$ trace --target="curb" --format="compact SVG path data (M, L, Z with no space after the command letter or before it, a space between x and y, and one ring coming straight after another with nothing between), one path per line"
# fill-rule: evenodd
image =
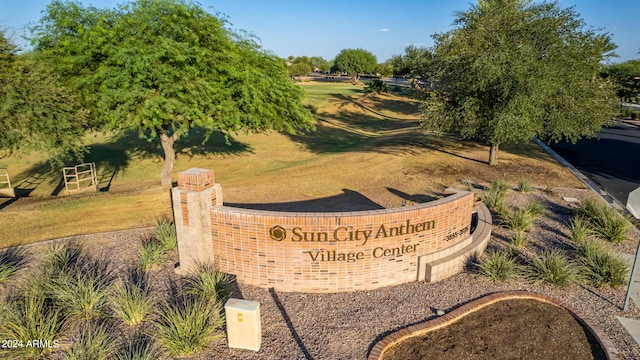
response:
M604 201L612 206L618 210L624 210L624 206L615 199L605 191L600 188L594 181L590 179L566 160L553 150L547 145L538 139L534 137L533 141L548 153L562 165L570 171L582 182L589 188L599 197Z
M547 145L542 142L533 136L533 141L569 170L581 181L597 195L597 196L615 209L622 211L627 211L625 206L619 202L606 192L599 187L594 181L590 179L571 164L565 159L558 154ZM632 231L633 231L640 236L640 229L636 228L632 223L630 223Z

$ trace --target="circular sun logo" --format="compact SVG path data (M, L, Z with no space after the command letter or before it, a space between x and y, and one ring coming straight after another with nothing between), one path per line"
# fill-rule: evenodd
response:
M270 237L275 241L279 241L277 242L284 240L286 237L286 230L282 227L278 225L276 225L270 229Z

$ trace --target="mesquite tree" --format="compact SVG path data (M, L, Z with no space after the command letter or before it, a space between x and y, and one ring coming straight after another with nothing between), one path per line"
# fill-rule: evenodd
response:
M574 142L581 137L593 135L612 119L617 111L611 84L599 76L603 68L602 63L615 47L607 34L599 34L585 25L572 8L562 9L555 3L532 4L529 0L481 0L466 12L458 13L452 31L434 35L435 45L434 66L437 92L424 102L422 125L425 131L441 131L457 133L463 137L483 141L490 145L489 165L496 165L499 144L525 141L534 136L551 141L568 140Z
M86 125L87 115L80 107L74 96L62 86L57 75L41 64L31 54L21 55L17 54L17 47L8 40L4 33L0 30L0 150L8 152L28 150L44 151L51 155L50 161L59 165L65 158L79 158L83 156L82 136Z
M376 57L369 51L362 49L343 49L334 59L333 71L347 72L351 75L354 81L358 81L360 74L367 73L374 73L376 70L378 65Z
M260 132L270 130L293 132L314 127L312 115L301 103L304 92L291 82L283 63L274 55L264 50L252 39L229 30L223 18L207 13L197 4L188 0L137 0L111 9L99 9L72 2L52 1L34 33L35 51L60 73L67 86L74 89L92 116L94 126L114 130L137 130L142 137L152 140L159 137L164 153L164 161L161 177L162 186L169 186L175 157L174 143L195 127L205 128L207 137L216 130L226 134L240 132Z

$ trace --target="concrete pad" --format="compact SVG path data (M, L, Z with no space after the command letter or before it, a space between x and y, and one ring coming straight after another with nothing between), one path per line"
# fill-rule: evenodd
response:
M580 200L574 197L564 197L562 198L565 202L570 203L578 203L579 201Z
M640 344L640 320L638 320L616 316L617 319L637 343Z

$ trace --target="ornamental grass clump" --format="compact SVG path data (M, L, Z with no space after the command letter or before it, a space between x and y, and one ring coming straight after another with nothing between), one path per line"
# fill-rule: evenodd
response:
M500 249L489 251L477 266L478 270L478 274L490 280L503 282L514 278L518 270L517 258L512 255L512 253Z
M593 199L586 199L576 210L576 215L582 217L589 222L596 236L614 243L619 243L627 239L631 226L630 222L620 213L606 204Z
M498 180L491 183L490 187L484 191L482 198L483 201L488 208L492 210L499 211L504 205L504 200L509 187L504 180Z
M55 277L56 274L68 272L76 267L83 257L84 251L80 244L74 241L66 241L64 242L57 243L50 247L48 255L45 260L43 267L45 273Z
M47 291L47 279L41 273L29 279L16 291L17 295L11 296L0 307L0 339L20 341L19 346L8 348L0 348L0 358L25 359L31 359L42 358L58 347L60 339L64 336L64 332L66 320L63 312L56 307ZM47 346L27 346L27 341L35 339Z
M578 259L578 263L582 266L582 272L585 279L589 284L595 287L601 287L605 285L613 287L626 284L627 279L629 275L629 265L621 258L612 253L603 243L598 240L588 240L576 246L575 251Z
M184 288L183 290L185 294L194 296L203 300L213 302L218 302L222 303L230 293L230 288L231 280L230 276L220 271L212 264L198 264L193 275L186 278Z
M511 208L505 207L499 213L500 221L499 219L500 225L514 232L515 233L519 233L528 231L535 221L537 217L528 212L526 208Z
M0 284L7 282L16 272L25 266L26 262L26 254L24 249L16 246L17 247L11 247L0 251Z
M152 333L155 341L172 355L176 357L193 355L205 349L211 341L224 335L219 330L224 324L224 318L221 314L221 303L213 303L194 296L190 296L185 294L166 300L159 305L153 322L154 326Z
M164 245L155 237L146 237L142 239L142 245L139 249L139 257L138 264L142 270L147 270L156 265L162 264L169 257Z
M71 347L65 351L65 359L70 360L101 359L113 359L118 349L118 342L117 335L118 331L111 323L104 321L94 321L83 323L80 327Z
M527 240L526 233L524 232L514 232L512 235L510 246L511 246L516 249L520 248L525 245Z
M115 273L111 270L109 261L104 258L82 257L81 261L74 267L60 273L51 280L49 291L57 306L61 309L68 315L82 322L90 321L99 318L108 313L108 301L111 291L111 286L115 279Z
M526 242L526 233L544 211L543 205L538 200L533 200L525 208L518 208L503 206L498 213L500 225L508 229L512 232L512 240L511 245L517 248L523 246Z
M135 326L146 320L150 315L155 302L150 289L147 273L143 270L136 266L128 268L126 279L120 284L116 288L110 295L110 301L112 310L115 316L124 322L127 326Z
M533 284L549 284L559 286L568 286L574 284L580 279L576 267L566 255L560 250L555 248L550 250L545 250L539 255L533 258L529 264L523 268L523 273L525 278Z
M529 179L525 178L524 178L520 180L517 186L517 190L520 192L525 193L530 192L532 188Z
M474 186L472 181L468 179L465 179L461 180L461 182L464 186L466 191L473 192L474 190Z
M155 360L164 358L163 353L155 344L149 335L148 335L143 332L137 332L131 337L120 342L118 352L115 354L114 359L119 360Z
M170 219L162 218L156 221L155 226L155 232L154 234L156 238L162 245L165 251L169 251L173 250L177 248L177 235L175 225Z
M590 224L583 216L577 215L572 217L569 223L569 227L571 232L571 237L572 241L576 244L583 244L594 236L594 232Z
M540 217L545 211L546 209L544 205L538 200L537 199L533 199L526 205L525 209L529 215L533 216L536 219Z

